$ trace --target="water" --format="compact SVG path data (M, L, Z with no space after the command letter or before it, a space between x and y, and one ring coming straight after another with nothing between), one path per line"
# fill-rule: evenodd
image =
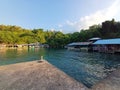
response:
M95 53L81 52L71 51L63 49L57 49L59 50L53 49L36 49L33 48L29 49L16 49L0 50L0 65L4 65L16 63L29 61L38 60L39 60L41 56L44 56L45 61L46 60L55 66L63 71L67 74L72 77L78 81L82 82L82 83L88 87L90 87L99 81L104 78L111 73L115 69L120 67L120 55L116 55L100 53Z

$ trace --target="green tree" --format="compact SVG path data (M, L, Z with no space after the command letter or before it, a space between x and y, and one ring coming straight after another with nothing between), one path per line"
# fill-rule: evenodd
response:
M44 33L43 29L36 29L32 31L35 35L36 40L41 43L46 43L45 35L45 31Z

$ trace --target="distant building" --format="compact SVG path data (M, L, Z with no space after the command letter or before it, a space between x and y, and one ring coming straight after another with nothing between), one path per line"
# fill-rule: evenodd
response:
M81 51L85 50L83 51L88 51L89 47L89 44L90 46L91 42L73 42L75 43L71 43L67 45L68 50L81 50L79 51L83 50Z
M23 44L6 44L8 45L4 44L0 44L0 49L8 47L6 48L49 48L49 45L47 44L42 44L38 42L37 43Z
M27 47L31 47L40 48L49 48L49 45L47 44L36 43L32 43L27 45L29 46Z
M44 48L49 48L49 45L47 44L43 44L44 46Z
M6 47L6 45L4 44L0 44L0 49L2 49Z
M95 49L95 45L94 47L93 43L99 40L101 40L101 38L97 37L93 37L95 38L91 38L87 41L92 42L89 46L89 50L87 51L93 51L93 48L95 52L96 50Z
M120 38L115 38L117 39L107 39L99 40L93 43L94 47L93 46L93 51L95 51L107 53L120 53Z
M82 50L87 51L93 51L93 44L91 43L94 43L96 41L102 39L98 37L94 37L96 38L92 38L87 41L89 42L77 42L71 43L64 47L67 48L69 49L67 50L77 50L84 51Z
M102 39L98 37L93 37L95 38L91 38L87 41L94 42L95 42Z
M84 51L82 50L89 51L99 52L110 53L120 53L120 38L112 39L106 39L96 38L92 38L87 41L89 42L76 42L68 44L67 47L68 50L75 50Z

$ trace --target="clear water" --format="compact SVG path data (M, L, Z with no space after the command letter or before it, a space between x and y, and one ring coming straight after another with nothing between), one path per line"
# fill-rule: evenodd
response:
M29 61L38 60L40 59L40 56L44 56L45 61L46 60L55 66L63 71L70 76L86 85L88 87L90 87L99 81L104 78L110 73L117 68L120 68L120 55L107 54L101 53L95 53L81 52L71 51L63 49L57 49L59 50L53 49L36 49L32 48L30 49L16 49L0 50L0 65L4 65L16 63Z

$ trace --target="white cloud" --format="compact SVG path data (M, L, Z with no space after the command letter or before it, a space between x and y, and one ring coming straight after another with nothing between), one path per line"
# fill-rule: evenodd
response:
M83 17L77 22L75 26L77 27L77 30L84 29L90 28L88 27L95 24L98 24L106 20L108 20L114 18L114 17L119 11L120 7L119 4L120 6L120 1L118 0L116 0L111 6L103 10L100 10L90 15Z
M56 30L53 28L51 29L49 30L53 32Z
M63 32L63 30L61 29L58 31Z
M77 23L76 22L72 22L68 20L66 22L67 25L73 26Z
M58 25L59 29L60 28L64 26L61 24Z
M115 0L111 6L102 10L99 10L94 13L84 17L81 17L80 20L74 22L68 21L70 20L66 21L66 25L69 27L74 28L75 31L78 31L82 29L88 29L90 25L91 26L95 24L99 24L104 21L106 20L110 20L115 17L118 13L119 11L120 13L120 0Z

